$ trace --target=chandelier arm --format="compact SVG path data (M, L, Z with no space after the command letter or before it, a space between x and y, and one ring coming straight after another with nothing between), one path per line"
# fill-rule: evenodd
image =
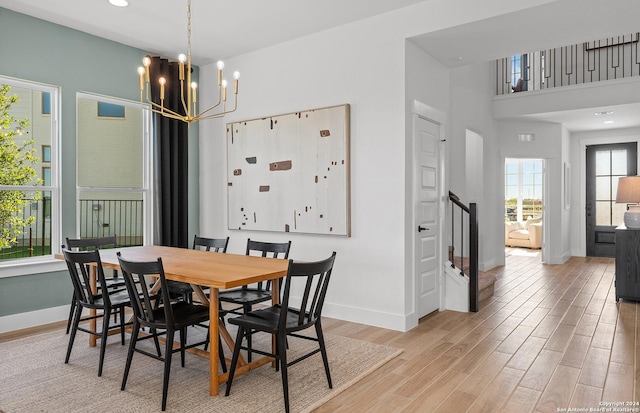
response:
M186 117L182 115L171 113L164 111L156 110L158 109L149 108L149 109L152 113L156 113L161 115L164 117L183 121L188 123L192 121L194 119L190 120Z
M222 112L216 113L218 114L213 114L205 116L198 116L198 120L203 120L217 118L225 116L225 115L236 111L237 107L237 98L236 100L233 109L229 110L226 110Z
M206 113L214 109L219 106L222 102L222 89L219 85L219 89L218 102L212 106L202 111L196 115L196 117L200 117Z
M236 111L236 108L232 109L234 110L231 110L223 112L202 117L200 117L196 120L205 120L210 119L219 118L223 117L228 114Z
M222 102L222 100L219 100L216 104L202 111L196 115L194 116L198 117L202 117L202 116L218 107Z
M172 117L178 117L176 118L181 119L185 118L185 116L167 108L164 106L156 103L150 100L147 100L147 103L151 105L151 109L154 113L167 114L174 116Z
M189 115L189 112L186 104L184 98L184 81L182 80L180 80L180 87L181 91L180 95L181 97L181 101L185 114Z

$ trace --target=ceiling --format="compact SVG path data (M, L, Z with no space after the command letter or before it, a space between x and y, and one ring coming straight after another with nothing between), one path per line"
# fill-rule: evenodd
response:
M191 5L192 19L192 55L195 64L201 65L260 49L424 1L420 0L300 0L193 0ZM106 0L0 0L0 6L19 12L164 56L173 57L186 52L187 42L187 0L129 0L129 7L114 7Z
M488 61L514 54L571 44L639 31L640 0L557 0L543 5L413 37L409 39L448 68ZM253 51L424 1L420 0L244 0L240 1L218 0L194 0L192 6L192 55L195 64L201 65ZM121 8L112 6L105 0L0 0L2 7L165 56L175 56L186 51L187 0L129 0L129 7ZM529 118L562 123L571 131L640 126L640 104L613 108L597 108L534 115ZM611 111L612 124L604 124L602 118L594 116L594 112Z

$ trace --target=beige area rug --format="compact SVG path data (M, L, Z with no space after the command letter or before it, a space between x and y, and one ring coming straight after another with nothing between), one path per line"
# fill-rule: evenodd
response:
M125 392L120 389L128 345L120 346L119 335L109 337L102 378L97 376L99 348L89 348L87 334L79 332L68 364L64 364L68 336L62 331L56 331L0 344L0 413L32 412L138 412L161 411L162 362L135 353ZM284 406L280 374L267 365L235 378L230 397L224 397L225 384L220 385L219 396L209 397L208 360L188 353L185 368L181 368L179 353L173 355L167 406L167 412L283 412ZM321 357L317 354L289 368L290 407L292 412L308 412L321 405L399 354L401 350L390 347L334 335L326 334L326 343L334 389L328 388ZM316 344L305 340L289 338L289 357ZM270 349L270 336L258 333L254 338L254 348ZM230 351L225 346L225 354L230 358Z

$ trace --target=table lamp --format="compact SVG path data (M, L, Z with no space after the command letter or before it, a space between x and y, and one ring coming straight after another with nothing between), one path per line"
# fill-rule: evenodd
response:
M627 177L621 177L618 182L616 198L616 203L624 203L628 204L628 209L624 214L624 223L627 228L640 229L640 176L629 176Z

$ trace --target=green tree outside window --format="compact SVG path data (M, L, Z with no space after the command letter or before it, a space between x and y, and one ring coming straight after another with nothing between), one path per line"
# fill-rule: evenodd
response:
M40 160L35 156L36 150L33 139L26 139L19 145L15 138L28 133L29 118L17 119L11 114L12 105L18 102L18 95L10 95L10 87L6 85L0 85L0 185L7 186L31 186L42 184L34 167ZM0 190L0 249L9 248L16 243L17 238L24 233L24 229L29 225L33 224L36 218L32 216L25 217L23 213L24 207L29 203L39 200L41 194L37 191L28 199L25 190Z

